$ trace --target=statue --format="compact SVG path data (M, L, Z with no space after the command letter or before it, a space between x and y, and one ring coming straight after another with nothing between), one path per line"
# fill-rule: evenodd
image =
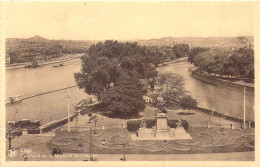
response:
M145 120L142 120L141 125L140 123L140 128L147 128L147 123L146 125Z
M176 122L177 127L176 128L182 127L182 120L180 119L179 118L177 124Z
M159 95L157 99L157 106L159 110L162 110L164 103L163 99L161 95Z

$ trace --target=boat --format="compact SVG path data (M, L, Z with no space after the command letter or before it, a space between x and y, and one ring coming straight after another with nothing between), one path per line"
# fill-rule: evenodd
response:
M28 68L35 68L40 67L38 64L38 62L34 60L32 63L25 66L23 67Z
M22 101L22 96L20 95L14 95L16 96L11 96L6 98L5 102L7 103L5 104L13 104L13 103Z
M84 99L80 101L76 106L75 104L75 110L77 110L82 109L87 107L87 105L92 103L93 101L91 97L86 98L88 99Z
M63 64L59 64L59 65L52 66L55 67L60 67L65 66Z

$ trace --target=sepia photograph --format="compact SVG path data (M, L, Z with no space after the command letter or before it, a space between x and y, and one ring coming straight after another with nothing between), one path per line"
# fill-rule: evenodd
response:
M130 161L202 161L251 162L256 161L255 80L255 38L254 23L256 2L124 2L92 2L88 1L68 2L19 2L11 1L2 3L1 34L4 40L4 56L1 60L6 68L1 68L4 74L5 93L0 100L4 107L1 118L5 125L1 130L5 134L1 136L5 146L1 148L5 155L2 159L6 164L19 161L35 162L54 161L91 163L81 161L106 161L126 163Z

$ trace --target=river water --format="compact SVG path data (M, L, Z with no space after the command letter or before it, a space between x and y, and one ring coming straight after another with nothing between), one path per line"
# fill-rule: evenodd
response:
M76 72L80 71L81 64L80 59L75 59L64 63L63 67L54 68L53 65L48 65L33 69L25 69L25 68L13 70L6 70L6 96L21 95L24 97L33 95L70 86L75 85L75 81L73 75ZM180 62L157 68L159 72L172 72L183 76L185 80L185 87L190 93L199 102L199 106L210 109L243 119L243 93L228 89L211 85L192 78L188 72L189 66L189 62ZM10 104L6 105L6 111L7 121L12 120L17 121L21 119L30 119L32 120L39 119L42 125L51 121L65 117L67 114L67 89L53 93L47 94L24 100L21 102L11 105ZM81 100L89 95L75 87L70 89L70 112L73 114L75 105ZM246 109L247 113L246 118L248 120L254 120L254 96L247 94L246 97ZM14 113L18 110L17 114Z
M198 102L198 106L204 108L213 110L231 116L238 118L243 119L244 104L243 101L244 94L241 92L221 87L219 87L203 82L192 77L189 71L188 71L191 66L190 62L180 62L176 63L173 63L167 66L163 66L156 69L160 72L172 72L180 75L184 77L185 82L184 86L187 91L189 91L190 95L195 98ZM250 94L246 94L246 120L254 121L254 95Z

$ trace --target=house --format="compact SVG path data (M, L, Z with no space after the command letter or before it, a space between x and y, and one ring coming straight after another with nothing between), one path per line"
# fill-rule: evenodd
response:
M5 62L6 64L10 64L10 58L9 54L5 54Z
M156 103L157 102L156 98L157 100L158 94L153 93L149 93L145 95L144 94L143 99L148 103Z

